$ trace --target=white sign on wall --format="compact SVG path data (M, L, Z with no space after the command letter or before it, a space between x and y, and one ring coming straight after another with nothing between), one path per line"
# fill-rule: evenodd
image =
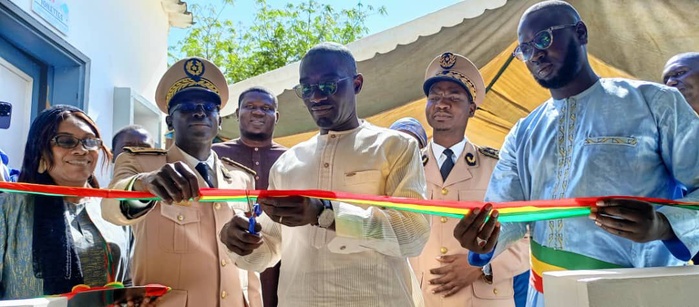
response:
M33 0L32 5L32 10L54 27L64 34L68 35L69 27L69 11L68 4L63 0Z

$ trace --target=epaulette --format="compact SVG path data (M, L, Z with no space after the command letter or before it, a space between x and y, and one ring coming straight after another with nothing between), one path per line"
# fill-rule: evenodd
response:
M255 171L242 164L231 159L227 157L220 157L220 160L225 163L239 168L255 176L257 175Z
M157 148L143 147L124 147L123 150L125 152L136 155L165 155L167 154L167 150Z
M478 151L483 155L494 159L499 160L499 150L489 147L478 147Z

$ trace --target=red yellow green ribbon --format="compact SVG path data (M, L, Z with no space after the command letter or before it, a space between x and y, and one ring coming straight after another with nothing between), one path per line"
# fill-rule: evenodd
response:
M622 266L592 258L584 255L558 249L555 249L541 245L533 240L530 241L531 252L530 257L533 286L538 292L543 293L543 273L553 271L573 270L594 269L603 269L622 268Z
M122 283L118 282L111 282L102 287L91 287L87 285L83 284L77 285L72 288L71 292L57 295L49 295L52 296L65 297L69 300L80 293L84 293L108 290L117 289L124 289L126 288ZM143 286L138 286L128 287L128 289L136 289L143 290L143 297L159 297L165 295L172 289L169 287L158 284L148 284Z
M385 196L381 196L319 190L241 190L204 188L200 190L200 202L242 202L247 201L249 197L267 197L298 196L327 199L333 201L345 202L369 206L374 206L448 217L460 218L472 209L480 208L486 203L481 201L454 201L430 200ZM590 214L590 208L595 206L596 201L613 198L623 198L649 202L664 205L673 205L695 210L699 209L699 202L681 202L664 199L622 196L605 196L550 200L520 201L492 203L493 207L499 211L501 222L524 222L586 216ZM108 198L124 200L157 200L158 198L147 192L67 187L51 185L0 182L0 191L12 193L25 193L55 196L88 197Z

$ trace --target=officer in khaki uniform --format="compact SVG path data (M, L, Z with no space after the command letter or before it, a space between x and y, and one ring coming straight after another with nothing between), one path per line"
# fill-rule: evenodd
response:
M228 99L228 87L224 76L214 64L199 58L187 58L176 63L163 75L156 92L156 102L161 111L169 115L166 119L169 129L175 130L175 144L167 150L144 148L126 148L124 153L117 158L110 188L151 192L164 200L156 202L102 200L102 211L105 219L119 225L133 225L135 241L132 269L133 280L136 285L155 283L171 286L172 291L163 297L159 306L262 306L259 279L253 272L239 270L227 255L227 249L218 239L219 232L238 210L246 209L244 205L224 202L197 202L199 188L254 189L254 172L231 159L219 159L211 149L212 142L220 127L219 110L224 107Z
M482 201L492 172L499 158L496 149L477 147L464 137L468 119L474 116L477 106L483 102L485 94L484 82L476 66L463 56L451 53L444 53L433 60L427 69L423 89L427 97L426 118L433 131L433 138L423 150L423 159L427 184L427 198L439 200ZM491 267L482 268L469 266L467 258L468 250L462 248L453 235L453 231L459 220L450 218L433 216L430 238L421 255L410 260L421 287L427 307L445 306L515 306L513 280L517 276L517 281L522 288L522 299L526 300L528 280L529 258L528 241L523 240L494 260Z

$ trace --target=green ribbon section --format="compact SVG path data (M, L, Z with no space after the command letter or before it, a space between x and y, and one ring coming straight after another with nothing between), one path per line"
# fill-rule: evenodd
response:
M544 263L570 270L608 269L617 268L624 268L624 266L606 262L582 255L567 251L559 250L543 246L532 240L530 240L531 252L533 257ZM594 242L590 242L590 244L594 244Z

